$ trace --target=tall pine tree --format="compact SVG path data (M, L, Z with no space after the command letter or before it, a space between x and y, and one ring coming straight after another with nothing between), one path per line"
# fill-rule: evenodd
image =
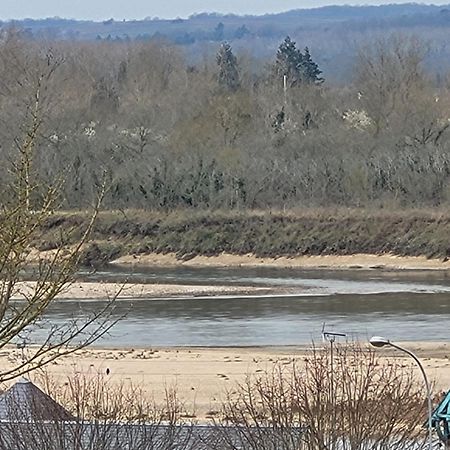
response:
M276 58L275 69L277 76L283 80L286 76L287 83L291 86L293 86L301 80L301 75L302 53L296 48L296 44L288 35L278 49Z
M219 68L218 79L219 85L223 88L229 91L236 91L240 86L240 82L238 66L237 59L233 53L231 47L228 43L224 42L220 47L217 56L217 63Z
M322 73L317 64L313 61L308 47L306 47L302 56L302 65L301 63L302 71L302 81L308 83L316 84L320 84L324 82L324 78L321 77Z
M221 21L215 28L213 32L213 39L216 41L221 41L224 39L225 27L225 26Z
M320 84L325 80L321 77L322 72L319 68L317 64L313 61L310 53L308 47L305 48L304 55L296 46L296 44L288 35L280 46L277 52L277 56L275 66L275 70L278 77L283 80L286 76L287 84L291 87L301 83Z

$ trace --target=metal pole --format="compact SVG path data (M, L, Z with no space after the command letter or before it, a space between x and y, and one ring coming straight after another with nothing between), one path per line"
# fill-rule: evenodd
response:
M335 414L335 409L334 386L334 348L335 336L330 337L330 360L331 358L330 367L331 371L330 378L330 394L331 400L330 398L332 409L331 413L332 415L331 427L330 446L329 444L330 450L334 450L335 426L336 419Z
M432 396L431 387L425 371L423 366L419 359L413 352L389 341L387 345L389 345L407 354L414 359L418 366L423 376L425 384L427 396L428 406L428 438L429 450L432 450L433 446L432 423L432 416L433 412L432 405Z
M334 384L334 344L337 337L346 337L346 334L342 333L329 332L325 332L325 323L323 326L322 336L330 342L330 387L329 391L330 395L331 411L332 416L331 419L331 428L329 438L329 446L330 450L334 450L335 446L336 432L336 406Z

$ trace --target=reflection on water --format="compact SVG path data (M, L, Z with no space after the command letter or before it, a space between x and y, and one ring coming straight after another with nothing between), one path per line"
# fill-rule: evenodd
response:
M84 276L93 279L112 280L128 278L136 282L154 281L171 283L267 285L308 286L312 295L278 298L261 298L158 300L125 300L118 302L115 314L127 316L114 328L111 335L97 344L103 346L207 346L272 345L291 345L309 343L312 339L320 341L323 322L327 322L327 329L334 329L360 339L376 334L386 335L397 340L450 340L450 280L447 274L442 272L325 271L284 270L264 269L184 269L150 269L132 274L117 270ZM98 301L65 301L53 305L48 317L54 325L72 318L92 312L102 304Z

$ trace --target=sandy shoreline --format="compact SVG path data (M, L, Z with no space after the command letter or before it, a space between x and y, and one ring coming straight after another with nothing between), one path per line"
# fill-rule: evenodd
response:
M299 287L292 288L276 287L234 286L190 285L163 284L149 283L144 284L140 283L89 282L75 282L64 288L65 289L55 298L59 300L78 300L127 299L139 300L140 299L177 299L203 297L259 296L270 295L292 295L304 292L305 288ZM17 284L14 298L20 299L31 294L35 288L36 283L27 281Z
M381 270L406 271L410 270L425 271L450 271L450 261L445 261L423 257L403 257L391 255L380 255L358 254L343 256L304 256L289 258L285 257L275 258L258 258L253 255L236 255L224 254L210 257L198 256L186 261L178 259L175 254L148 254L146 255L128 255L115 260L111 264L127 268L152 267L216 267L220 268L253 267L282 268L344 270ZM75 299L79 300L116 298L123 299L131 299L190 298L194 297L227 296L299 295L307 292L307 287L298 286L294 287L269 286L259 287L253 286L193 285L150 283L82 282L76 281L66 288L58 295L57 299ZM22 298L33 290L35 283L27 281L18 284L15 298ZM32 262L36 263L38 255L35 251ZM45 259L46 252L41 252L39 257Z
M248 375L257 376L270 371L278 364L289 369L294 361L301 365L309 349L305 347L210 348L192 348L92 349L81 350L77 354L63 358L48 366L47 373L56 381L63 384L70 375L79 374L89 377L95 377L97 373L105 375L108 368L110 373L106 378L111 383L129 383L142 387L149 397L162 402L166 388L171 387L175 388L188 409L198 418L206 418L219 409L226 392L245 380ZM435 384L433 390L448 390L450 386L450 342L418 342L404 344L410 349L416 352L422 360L428 374ZM16 349L8 349L0 352L0 363L5 369L20 358L20 351ZM387 358L402 358L402 364L409 365L411 360L396 352L381 350Z
M216 256L198 256L185 261L178 259L175 254L146 254L142 255L126 255L112 262L112 264L130 266L151 266L172 267L176 266L199 267L262 267L285 268L332 269L377 269L400 270L450 270L450 260L445 261L438 259L429 259L424 256L414 257L406 257L387 254L383 255L358 254L339 256L334 255L285 257L273 258L259 258L253 255L237 255L223 254Z
M391 255L377 255L359 254L343 256L305 256L290 258L283 257L277 258L258 258L253 255L236 255L224 254L210 257L198 256L186 261L178 259L175 254L149 254L145 255L126 255L110 263L116 266L122 266L127 269L135 267L219 267L242 267L293 268L302 269L355 270L434 271L450 271L450 261L446 261L421 257L403 257ZM116 297L122 299L132 299L189 298L195 297L226 296L298 295L307 292L307 288L301 286L291 287L271 286L258 287L254 286L194 285L151 283L78 282L74 282L58 295L58 299L104 299ZM18 284L17 299L33 291L34 282L24 282Z

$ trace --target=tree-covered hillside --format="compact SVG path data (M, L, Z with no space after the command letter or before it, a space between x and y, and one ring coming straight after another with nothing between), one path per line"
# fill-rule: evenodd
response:
M301 9L278 14L271 14L260 16L243 16L200 13L185 19L162 20L154 17L140 18L125 21L117 18L100 22L80 21L52 18L41 20L23 20L3 24L4 28L13 26L24 30L29 38L87 41L101 40L122 42L137 41L142 42L164 40L172 44L180 45L192 63L198 64L204 56L213 57L218 44L224 40L230 43L236 51L250 53L254 58L265 59L270 58L276 50L280 41L287 35L311 50L316 56L329 81L344 83L352 73L350 67L359 46L394 32L420 35L430 46L431 51L427 60L434 76L442 76L450 67L450 6L423 5L411 3L400 5L368 6L334 6L312 9Z

